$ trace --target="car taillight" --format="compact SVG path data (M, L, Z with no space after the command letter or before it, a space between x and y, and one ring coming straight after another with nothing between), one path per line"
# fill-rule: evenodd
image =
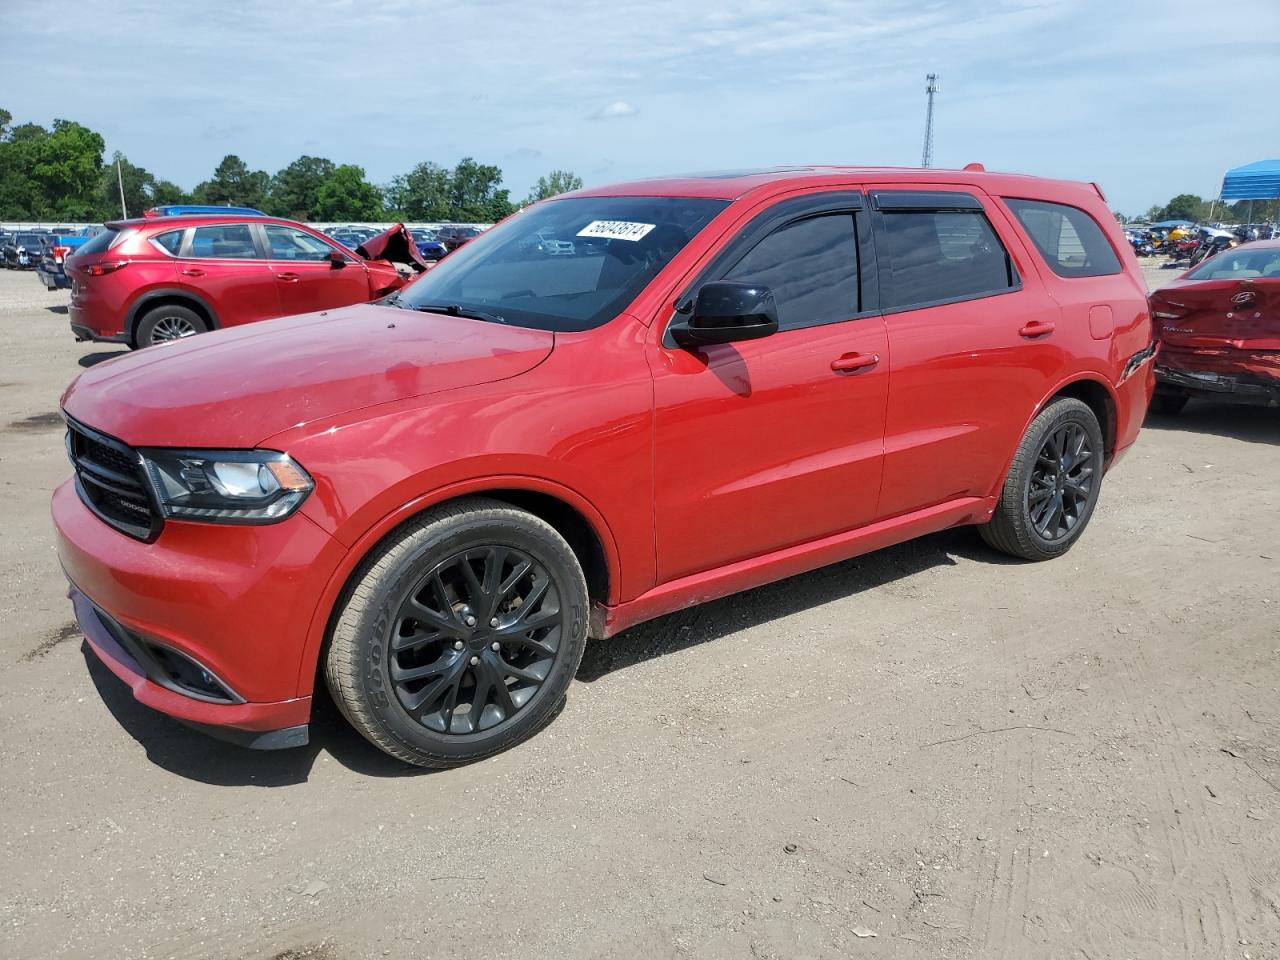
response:
M62 263L72 248L65 246L54 246L52 250L54 257L55 263Z
M120 260L118 261L102 261L86 265L82 270L90 276L101 276L115 271L126 266L130 261Z

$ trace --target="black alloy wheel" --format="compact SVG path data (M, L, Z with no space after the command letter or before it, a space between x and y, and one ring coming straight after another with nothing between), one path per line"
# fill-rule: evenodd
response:
M491 544L457 553L441 562L415 584L402 601L387 639L389 673L399 704L414 721L438 733L463 736L494 730L512 721L543 685L554 664L564 623L558 590L547 570L530 555L513 547Z
M389 755L423 767L451 767L490 757L535 735L561 710L585 649L590 598L581 562L562 534L543 519L504 502L481 497L467 497L432 508L388 534L354 576L336 612L324 661L326 680L340 711L364 737Z
M999 551L1027 560L1048 560L1066 553L1084 531L1099 498L1104 464L1104 440L1099 420L1089 405L1074 397L1061 397L1048 404L1030 423L1015 453L990 520L979 528L984 541Z
M1094 486L1094 452L1085 429L1080 423L1069 421L1051 431L1041 448L1031 473L1027 491L1026 506L1032 524L1038 534L1048 542L1061 540L1068 536L1085 515L1085 508L1089 505Z

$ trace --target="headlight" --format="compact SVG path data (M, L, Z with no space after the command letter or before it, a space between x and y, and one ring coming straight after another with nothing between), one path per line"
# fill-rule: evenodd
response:
M286 454L267 450L178 450L153 448L140 451L158 503L165 517L218 523L269 524L285 519L297 509L315 486L310 476Z

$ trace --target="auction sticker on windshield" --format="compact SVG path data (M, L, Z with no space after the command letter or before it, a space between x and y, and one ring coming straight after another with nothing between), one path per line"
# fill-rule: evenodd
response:
M590 223L578 232L577 236L637 241L641 239L654 228L656 224L623 221L597 220Z

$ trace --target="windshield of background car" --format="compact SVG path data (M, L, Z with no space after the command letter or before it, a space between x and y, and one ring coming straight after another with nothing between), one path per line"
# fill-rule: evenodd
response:
M727 201L664 197L592 197L545 201L483 233L441 261L439 265L399 293L398 304L408 307L456 305L464 314L468 309L494 315L506 323L557 331L582 331L614 318L713 217L727 206Z
M16 238L16 245L22 247L29 249L36 248L41 245L42 235L36 234L18 234Z
M1232 250L1207 259L1185 277L1190 280L1220 280L1264 278L1280 280L1280 248L1249 249L1247 246L1241 249Z

